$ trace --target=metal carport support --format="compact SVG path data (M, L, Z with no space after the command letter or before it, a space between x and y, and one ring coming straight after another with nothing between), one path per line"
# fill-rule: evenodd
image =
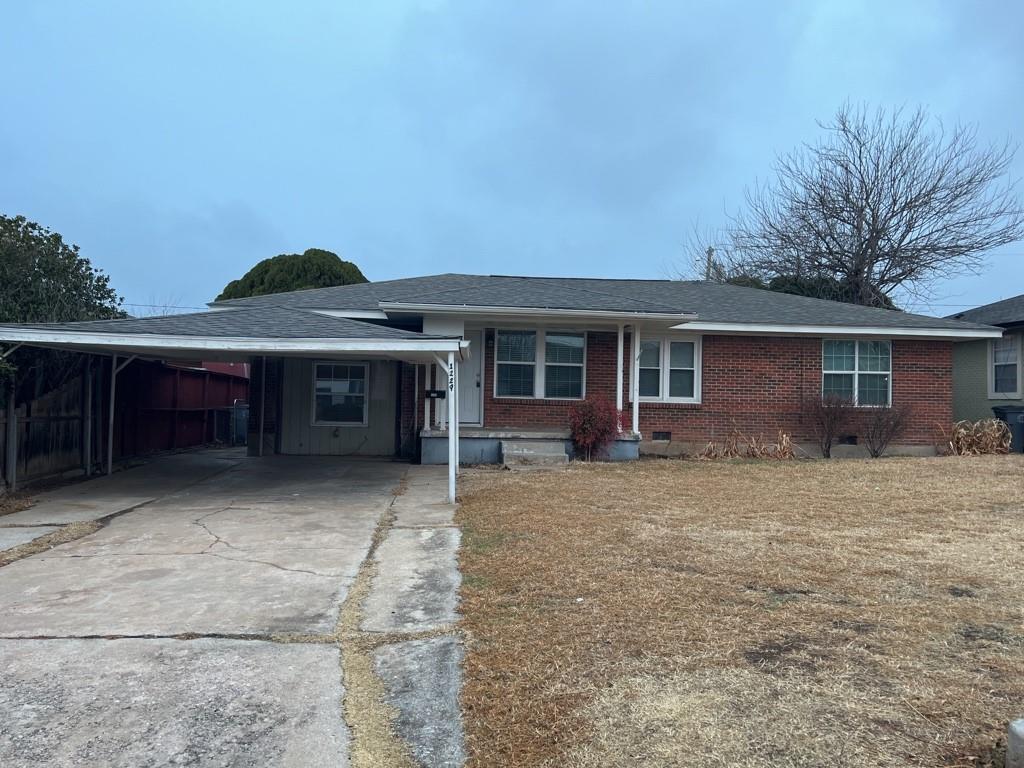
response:
M16 376L12 373L9 383L6 410L6 456L5 460L8 490L12 492L16 490L17 462L18 451L17 440L18 433L17 426L17 414L15 401L16 387ZM19 343L0 354L0 360L4 359L23 345Z
M109 402L108 423L107 446L106 475L112 474L113 445L113 438L115 407L116 383L117 374L138 357L134 355L129 357L122 363L118 364L118 355L114 354L111 359L111 372Z
M447 363L438 354L436 357L441 368L446 370L448 378L446 399L448 404L446 410L448 449L448 502L454 504L456 500L456 480L459 469L459 426L458 403L458 366L455 360L455 352L448 352Z

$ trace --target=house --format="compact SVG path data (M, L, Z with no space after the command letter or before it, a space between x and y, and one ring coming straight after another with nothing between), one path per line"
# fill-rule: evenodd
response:
M780 428L807 441L801 410L806 400L836 392L866 409L897 403L913 405L913 416L900 441L909 451L933 451L939 427L952 421L952 359L957 343L996 340L1003 331L982 323L942 319L714 283L690 281L559 278L446 274L214 302L208 312L165 317L33 326L0 326L0 340L109 355L114 372L129 357L251 361L250 451L259 453L401 456L448 463L452 496L457 463L496 461L504 447L526 438L564 447L569 407L588 394L608 397L621 413L621 434L611 451L613 458L633 458L643 451L699 445L728 436L734 429L773 437Z
M972 341L956 345L953 357L953 410L955 419L974 421L993 417L992 407L1007 405L1024 406L1024 375L1021 370L1024 359L1024 294L982 306L952 315L950 319L999 327L1004 330L999 338Z

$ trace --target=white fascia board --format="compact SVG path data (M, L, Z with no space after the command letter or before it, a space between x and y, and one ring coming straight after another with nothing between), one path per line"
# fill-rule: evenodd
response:
M466 314L492 316L556 317L619 320L654 320L684 322L697 319L696 313L661 313L566 309L493 306L420 304L394 302L380 302L379 307L386 312L414 312L426 314Z
M139 334L91 333L21 328L1 328L0 340L36 344L100 347L107 346L128 349L135 347L151 350L159 349L174 350L203 350L268 354L276 353L357 352L452 351L459 352L469 344L461 339L336 339L213 337Z
M673 330L740 335L775 335L829 337L929 338L936 340L964 340L996 338L1002 334L998 329L981 329L919 328L897 327L759 324L712 322L694 321L673 326Z

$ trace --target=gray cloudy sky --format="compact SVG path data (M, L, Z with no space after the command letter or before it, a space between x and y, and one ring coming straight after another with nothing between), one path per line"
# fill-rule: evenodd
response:
M983 139L1023 138L1024 4L1002 2L774 2L768 3L420 2L91 2L10 2L0 32L0 69L4 74L4 116L0 123L0 212L24 214L76 241L131 303L200 306L259 259L320 246L355 261L372 280L444 271L625 277L666 277L695 223L712 228L741 203L743 188L768 174L774 155L816 135L815 119L826 119L846 99L884 106L922 104L943 120L977 122ZM930 310L938 314L1024 292L1024 243L994 254L989 274L945 284ZM1020 153L1013 175L1024 176L1024 153Z

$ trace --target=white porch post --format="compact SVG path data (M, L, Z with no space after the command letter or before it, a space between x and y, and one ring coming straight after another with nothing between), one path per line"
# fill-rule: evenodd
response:
M17 440L18 436L17 421L17 412L15 402L16 387L14 374L12 373L8 388L6 410L6 481L10 492L16 491L17 459L18 453Z
M457 445L454 436L454 430L450 428L447 430L448 448L448 502L454 504L456 499L456 479ZM454 397L454 352L449 352L447 369L449 377L447 399Z
M630 382L632 405L632 433L640 438L639 419L639 388L638 384L639 370L640 345L638 328L634 325L631 330L631 358L632 362L631 369Z
M92 468L92 438L93 416L92 410L93 402L93 379L92 358L87 356L84 374L83 417L82 442L83 464L85 477L91 476Z
M622 432L623 390L624 340L624 325L620 323L617 329L616 385L617 428L620 433Z

